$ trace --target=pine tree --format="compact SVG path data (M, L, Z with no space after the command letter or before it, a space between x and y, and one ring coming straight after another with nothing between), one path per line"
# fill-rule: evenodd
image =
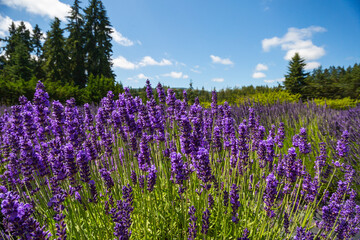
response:
M63 34L64 30L60 28L61 21L56 17L51 25L51 30L47 32L47 37L43 47L45 60L44 69L49 80L54 82L61 81L62 84L69 82L69 75L68 60L66 52L64 49L64 45L65 41Z
M81 8L79 6L81 2L79 0L75 0L70 12L70 16L68 16L68 20L67 29L69 33L69 36L66 41L66 48L69 58L69 63L71 78L77 86L81 87L85 87L87 81L85 71L85 54L84 47L85 43L84 26L84 20L82 15L80 12Z
M107 17L105 8L100 0L91 0L89 7L85 9L85 19L86 21L85 26L86 42L85 47L87 64L86 68L88 77L92 74L95 76L103 76L107 78L114 78L115 76L111 68L112 66L111 58L112 52L111 36L112 30L109 19Z
M305 60L297 53L295 53L294 57L290 60L288 69L288 73L285 75L285 79L284 84L286 90L290 91L290 93L295 94L304 94L304 92L306 84L306 78L308 74L309 73L305 73L304 68L306 65Z
M34 56L35 56L33 60L34 69L34 73L37 79L43 79L45 78L45 74L42 68L42 66L44 63L44 61L42 41L44 38L43 34L41 31L41 30L37 24L36 24L33 31L32 38L32 44Z
M4 68L3 72L2 77L8 80L13 82L21 79L25 81L29 81L33 74L31 57L32 47L30 33L29 28L28 30L23 22L21 22L17 28L13 22L9 28L9 35L4 41L6 42L5 49L5 59Z

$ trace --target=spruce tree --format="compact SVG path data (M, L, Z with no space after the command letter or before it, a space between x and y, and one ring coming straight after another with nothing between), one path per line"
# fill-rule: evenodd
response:
M309 73L305 73L304 68L306 65L305 60L297 53L295 53L294 57L290 60L288 69L288 73L285 75L285 79L284 84L286 90L293 94L304 94L304 92L306 84L306 78L308 74Z
M112 52L111 36L112 30L109 19L108 19L105 8L100 0L91 0L89 7L85 9L85 23L86 45L85 43L86 59L87 64L86 67L88 76L92 75L97 76L103 76L109 78L114 78L114 74L111 68L112 66L111 58Z
M33 31L32 37L32 41L33 53L35 57L33 60L34 69L34 73L37 79L43 79L45 78L45 74L42 68L43 63L44 61L42 41L44 38L43 34L41 31L41 30L37 24L36 24Z
M30 33L29 28L28 30L23 22L21 22L17 28L13 22L9 28L9 35L4 41L6 42L5 49L5 60L3 73L1 76L9 81L16 81L20 79L27 81L29 81L33 74L31 57L32 47Z
M80 12L81 8L80 7L80 0L75 0L73 5L71 8L70 15L66 18L68 18L67 31L69 32L69 36L66 41L66 50L68 54L69 58L70 77L74 81L75 85L76 85L82 88L85 87L87 79L85 73L85 54L84 47L85 43L84 24L84 20L82 15Z
M51 25L51 30L47 32L47 37L43 48L45 60L44 67L47 79L51 81L56 82L61 81L62 84L69 82L69 75L68 60L66 52L64 49L65 40L63 34L64 30L60 28L61 21L56 17Z

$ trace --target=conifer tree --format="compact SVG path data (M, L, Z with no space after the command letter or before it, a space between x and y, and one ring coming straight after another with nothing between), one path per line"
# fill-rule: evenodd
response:
M69 58L70 77L74 81L75 85L76 85L82 88L86 86L85 63L85 53L84 48L85 44L84 23L83 15L80 12L81 9L79 0L75 0L73 5L71 8L70 15L66 18L68 18L67 31L69 32L69 36L66 41L66 50L68 54Z
M37 79L43 79L45 78L45 74L42 68L42 66L44 63L44 61L42 41L44 38L43 33L42 33L40 28L39 28L38 24L36 24L33 31L32 36L32 44L34 56L35 56L33 60L34 69L34 73Z
M9 36L5 40L6 43L5 48L5 57L6 61L4 67L2 77L10 81L15 81L21 79L27 81L31 79L33 73L32 68L31 56L32 48L30 33L29 28L28 30L23 22L21 22L17 28L13 22L9 28Z
M286 90L290 91L290 93L295 94L299 94L297 93L303 94L305 89L306 84L305 80L308 74L304 72L304 68L306 65L305 60L297 53L295 53L294 57L290 60L288 69L288 73L285 75L285 79L284 84Z
M51 30L47 32L47 36L46 40L44 44L44 55L45 59L44 68L46 75L49 80L54 82L61 81L61 83L65 83L69 81L69 75L68 60L66 52L64 49L64 45L65 41L63 34L64 30L60 28L61 21L56 17L51 25Z
M86 42L85 46L87 67L86 67L88 76L92 75L97 76L103 76L109 78L114 78L114 74L111 68L112 66L111 60L112 50L111 38L112 29L104 7L100 0L91 0L89 7L85 9L85 26Z

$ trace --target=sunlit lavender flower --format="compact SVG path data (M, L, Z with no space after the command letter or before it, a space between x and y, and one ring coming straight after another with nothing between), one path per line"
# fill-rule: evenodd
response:
M182 185L184 181L188 179L188 173L187 166L182 159L182 158L181 154L174 152L172 152L170 156L171 162L171 166L172 178L175 178L175 183L181 185Z
M269 217L274 217L274 213L271 209L273 205L277 195L277 189L278 181L275 177L273 173L270 173L266 179L266 183L267 183L265 191L263 198L265 205L265 209Z
M214 89L214 91L212 91L212 97L211 110L211 114L214 116L218 115L217 114L218 107L217 104L217 93Z
M87 183L89 183L89 186L91 197L89 200L89 202L97 203L97 195L98 195L96 187L94 180L91 180Z
M342 134L341 139L337 141L337 145L336 148L337 154L341 157L345 157L349 151L348 145L349 143L348 138L349 140L349 135L348 131L344 130Z
M0 199L2 199L1 206L1 211L3 218L3 226L6 232L10 234L14 237L20 237L20 239L33 239L34 236L38 235L45 237L42 239L49 239L50 236L49 231L45 232L40 226L39 224L31 215L33 212L32 206L19 201L20 197L16 194L10 191L4 193L0 193Z
M161 84L162 83L158 83L157 87L157 91L160 104L161 103L165 103L165 93L163 88Z
M219 127L217 126L215 126L213 132L212 146L218 151L221 151L222 149L221 135L221 131Z
M146 82L146 91L147 97L149 100L153 98L153 94L151 86L149 79L147 79Z
M232 220L234 223L238 223L239 219L238 220L238 215L237 211L240 206L238 191L238 186L235 184L234 183L231 187L230 196L230 201L232 209Z
M109 171L104 168L102 168L101 170L100 168L100 173L102 178L103 178L104 181L108 191L112 190L111 189L114 185L114 183Z
M150 152L147 141L147 136L148 135L144 134L141 139L140 144L140 152L138 158L139 168L143 171L147 171L150 165L151 158L150 156Z
M142 190L144 188L145 182L145 176L144 175L140 175L139 178L139 186Z
M137 183L137 176L135 171L133 169L131 172L131 177L130 177L133 184L136 185Z
M282 123L281 121L278 129L277 134L278 135L276 135L274 140L278 147L281 148L283 147L283 142L285 138L284 125L283 121Z
M194 240L196 238L197 232L197 227L196 225L197 217L195 216L196 210L194 206L190 206L192 207L189 207L189 229L188 227L189 234L188 239L190 240Z
M306 229L301 227L297 227L296 234L294 237L294 240L313 240L314 238L313 233L310 231L306 231Z
M193 150L192 141L192 137L191 133L192 129L190 122L187 116L186 115L182 115L179 122L181 133L180 138L181 150L183 154L190 154Z
M241 238L238 238L238 240L251 240L248 238L250 233L248 229L246 227L243 232L243 234Z
M77 155L77 163L78 163L80 170L81 181L86 182L90 181L90 169L88 156L85 151L81 150L80 150Z
M147 190L150 192L152 192L154 188L154 186L156 182L157 174L156 176L157 171L155 165L152 165L149 170L149 174L147 176Z
M207 234L209 227L209 219L211 214L210 213L209 209L207 209L203 212L202 219L202 225L201 234L202 232L205 236Z
M204 182L206 184L211 180L211 176L212 176L210 164L209 155L208 151L204 148L200 148L195 157L195 166L197 173L198 178Z
M65 145L64 149L66 165L67 172L69 177L74 177L74 176L78 171L75 161L74 156L74 152L73 145L70 143L69 143Z

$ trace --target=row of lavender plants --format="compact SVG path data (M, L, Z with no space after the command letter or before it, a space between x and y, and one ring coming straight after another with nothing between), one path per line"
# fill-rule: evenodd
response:
M131 96L127 88L115 101L111 92L102 100L99 108L94 109L87 104L82 107L77 107L74 99L67 100L65 106L58 101L50 102L44 86L39 81L33 101L29 101L23 97L19 99L20 105L13 106L0 117L1 135L0 139L1 181L0 194L2 221L1 236L6 239L223 239L350 239L359 232L360 208L355 201L356 193L352 188L354 172L351 166L343 163L349 151L349 131L343 131L337 142L335 155L330 156L327 143L321 142L316 159L309 157L315 147L310 142L307 130L303 127L289 139L282 122L267 129L261 125L256 111L250 107L247 116L237 123L228 104L218 105L215 91L210 109L203 109L198 100L189 107L185 90L183 100L176 99L173 91L169 88L166 95L160 83L156 89L156 101L149 82L147 82L147 103ZM306 166L307 161L314 161L313 175ZM334 182L337 187L332 193L329 188ZM287 147L284 143L290 141L292 145Z
M360 168L359 164L360 158L360 106L344 110L337 110L322 106L317 105L313 102L285 102L281 103L264 105L252 102L246 102L241 105L233 106L233 116L237 123L241 123L243 116L249 115L249 107L252 107L256 112L259 118L259 122L267 129L271 129L272 125L283 121L287 139L291 141L291 137L303 127L305 127L309 133L309 141L313 146L313 152L309 154L312 160L304 164L313 171L316 157L320 152L320 142L326 142L328 147L329 154L332 158L336 158L337 152L337 141L341 136L345 130L349 133L349 150L346 158L343 159L345 164L351 164L355 169L356 173L354 177L356 191L360 193ZM292 142L285 140L284 145L287 148L291 147Z

